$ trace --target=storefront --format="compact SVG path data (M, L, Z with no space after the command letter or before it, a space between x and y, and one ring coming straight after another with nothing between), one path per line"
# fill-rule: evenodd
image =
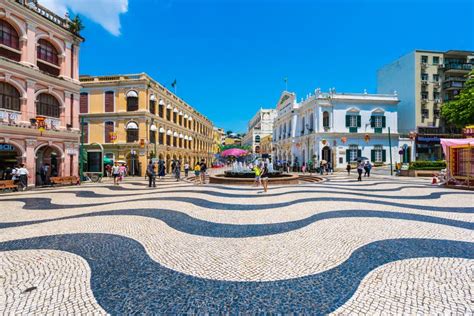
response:
M430 161L443 160L443 152L442 147L440 143L440 138L436 136L417 136L415 145L416 147L416 160L423 160Z
M12 144L0 143L0 180L7 180L11 179L11 172L14 168L20 164L22 160L21 155L21 151Z

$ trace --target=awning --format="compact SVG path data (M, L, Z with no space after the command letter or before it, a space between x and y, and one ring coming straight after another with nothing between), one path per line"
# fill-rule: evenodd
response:
M134 130L138 130L139 128L137 124L138 123L133 122L129 122L126 126L126 129Z
M137 97L138 99L138 93L136 91L132 90L130 91L125 95L128 97Z

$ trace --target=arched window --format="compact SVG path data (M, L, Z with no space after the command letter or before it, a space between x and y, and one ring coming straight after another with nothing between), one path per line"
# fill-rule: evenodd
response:
M138 95L136 91L129 91L126 96L127 96L127 111L137 111L139 107L138 100Z
M329 128L330 124L329 119L329 113L326 111L324 111L323 114L323 127L325 128Z
M127 143L130 143L137 142L139 138L139 128L137 123L133 122L129 122L126 126L127 134Z
M17 31L9 23L4 20L0 20L0 44L7 46L16 50L20 50L19 43L19 37ZM1 47L0 48L0 56L17 61L21 61L21 53Z
M7 46L18 50L20 49L19 44L19 37L17 32L13 26L6 21L4 20L0 20L0 44L6 45Z
M256 137L255 135L255 141L256 143L260 143L261 138L260 137L258 134Z
M305 117L303 117L302 120L302 124L301 135L304 135L305 129L306 128L305 123Z
M58 52L56 48L49 41L42 39L41 38L38 42L37 51L37 58L39 59L55 65L59 65Z
M156 114L156 99L155 95L151 95L150 97L149 104L149 110L151 114Z
M38 96L37 100L36 109L37 115L44 116L60 118L60 105L57 99L53 95L45 93L43 93Z
M10 110L17 111L21 111L20 96L20 94L17 89L13 86L9 84L4 82L0 82L0 108Z

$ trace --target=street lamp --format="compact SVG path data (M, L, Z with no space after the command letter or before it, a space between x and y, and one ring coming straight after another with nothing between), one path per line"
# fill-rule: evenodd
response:
M131 153L132 171L132 176L135 176L135 156L136 152L133 148L133 146L130 153Z

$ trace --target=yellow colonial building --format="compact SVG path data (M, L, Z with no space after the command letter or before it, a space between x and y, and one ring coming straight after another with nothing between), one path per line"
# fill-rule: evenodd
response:
M160 84L144 73L130 75L94 76L81 76L80 80L83 87L80 96L80 113L85 147L88 152L99 151L102 145L106 159L114 161L126 162L129 167L129 172L135 171L135 175L144 175L148 161L152 158L164 159L169 173L172 160L179 159L182 163L187 162L192 164L204 158L209 165L213 155L213 125L210 120ZM100 165L97 161L88 161L89 165L93 164Z
M272 140L272 135L268 135L263 137L262 137L260 141L260 153L262 157L267 158L271 158L272 156L273 149Z
M220 152L220 150L221 146L225 144L225 133L223 129L222 128L214 127L213 130L213 153L216 154Z

